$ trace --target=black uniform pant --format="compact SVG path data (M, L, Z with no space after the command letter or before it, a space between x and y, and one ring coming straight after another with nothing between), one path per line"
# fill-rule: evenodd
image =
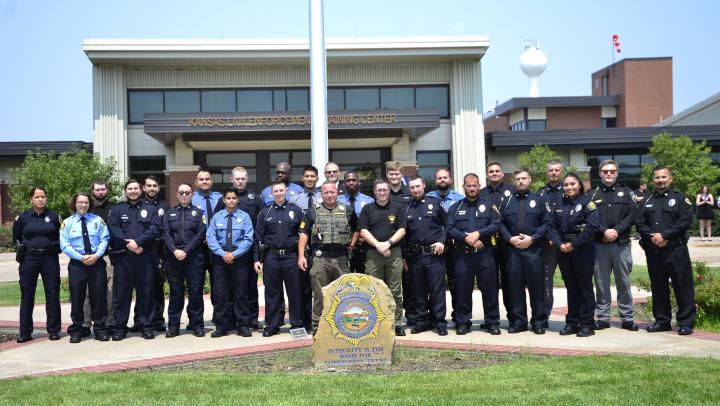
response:
M184 261L179 261L172 255L167 258L168 279L170 290L170 297L168 307L168 329L179 329L182 311L185 305L185 288L187 284L188 300L187 310L188 320L187 327L192 330L203 329L204 325L203 317L204 313L204 306L203 291L205 276L204 262L205 260L203 248L197 248L188 253Z
M67 331L71 336L80 335L87 329L83 326L84 320L84 305L87 292L89 296L93 332L97 335L107 334L106 320L108 315L107 310L107 288L106 263L103 258L99 258L94 265L84 265L80 260L71 260L68 265L68 271L71 305L71 314L72 324L68 327Z
M507 248L509 245L496 236L497 245L493 249L496 273L496 277L500 283L496 283L502 290L503 303L506 310L506 314L508 321L512 326L515 322L515 318L512 309L514 305L509 283L509 277L507 273L507 259L506 261Z
M671 280L678 307L676 316L678 327L692 327L696 316L694 287L691 264L687 245L683 244L673 247L660 249L648 248L646 255L653 301L653 315L657 323L671 325L671 314L670 291L667 279Z
M408 270L402 272L402 289L403 295L402 306L404 310L405 317L409 324L410 325L414 325L413 323L416 319L418 315L416 311L415 296L416 298L415 289L415 279L413 269L409 268Z
M288 310L291 328L305 327L302 291L300 280L300 272L304 273L297 266L297 253L290 253L283 255L268 253L263 266L263 280L265 288L265 315L266 329L272 330L278 328L284 324L284 313L282 305L284 303L283 284L288 298Z
M58 254L44 255L27 254L19 268L19 282L21 293L20 318L20 326L19 331L21 335L30 335L33 330L33 312L38 276L41 276L45 294L46 304L46 328L49 333L57 333L61 330L60 315L60 302L59 298L60 284L60 270Z
M248 272L254 272L249 267L247 256L252 254L246 254L235 258L233 264L228 264L219 256L213 257L212 288L216 300L213 306L213 320L219 321L218 325L230 331L236 327L249 327L251 320L250 306L248 302L247 285L249 279Z
M595 254L593 243L589 243L568 253L558 252L557 256L560 269L567 291L568 311L566 317L566 325L574 328L587 327L594 329L595 323L594 319L595 299L593 288L594 262Z
M353 254L350 260L349 265L349 269L351 273L365 273L365 261L367 257L367 250L361 247L355 247L353 250Z
M485 325L491 326L499 324L499 310L497 278L493 252L489 247L474 253L464 253L462 248L458 248L458 252L456 256L455 274L456 280L457 306L455 310L456 323L470 327L472 323L472 295L475 281L482 294Z
M159 254L155 256L156 263L155 261L154 267L156 271L154 274L153 293L153 325L157 327L163 326L165 322L164 316L165 306L165 298L164 287L166 280L166 276L165 269L166 259ZM136 301L133 320L135 325L139 325L138 318L138 306Z
M557 266L557 250L555 246L551 246L545 239L540 240L542 254L545 280L544 288L543 317L544 321L542 326L548 328L548 320L552 312L554 302L553 289L554 277Z
M447 325L446 318L445 280L444 265L444 257L430 254L422 254L417 256L413 255L408 258L408 264L414 276L415 292L415 301L417 318L416 326L428 326L433 325L438 327Z
M136 297L136 307L138 318L137 322L142 331L153 331L154 303L154 287L156 268L155 252L148 250L141 254L127 253L119 255L116 259L114 270L113 297L113 309L116 320L116 331L127 332L130 308L132 300L132 293L134 288Z
M511 311L515 322L511 326L526 328L528 321L525 289L527 288L529 294L531 307L531 317L530 322L533 327L543 327L547 321L544 315L545 276L540 245L534 244L526 249L519 249L509 244L507 250L507 268L508 282L512 303Z

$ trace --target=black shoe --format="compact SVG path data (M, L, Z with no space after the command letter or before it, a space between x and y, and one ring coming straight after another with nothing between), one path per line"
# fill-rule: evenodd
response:
M262 334L263 337L271 337L279 333L279 328L265 328Z
M203 337L205 336L205 332L204 329L196 329L193 331L193 335L196 337Z
M164 323L160 324L158 324L154 325L154 330L158 332L163 332L167 331L167 329Z
M446 326L438 326L437 328L436 326L436 331L439 336L446 336L448 335L448 331Z
M90 337L91 333L90 329L83 329L80 334L80 338L85 338Z
M155 335L152 330L146 330L148 331L143 331L142 336L142 337L147 340L156 338L155 337Z
M112 337L112 341L121 341L126 338L127 333L123 331L116 330L113 334Z
M668 324L664 324L656 323L652 325L647 327L646 330L647 332L651 333L667 331L672 331L672 327Z
M640 329L634 321L625 321L621 323L621 328L624 329L631 331L637 331Z
M52 333L49 333L49 337L48 335L49 340L54 341L56 341L60 339L60 334L56 332Z
M469 333L470 331L469 327L465 325L461 325L456 327L456 334L459 335L465 335Z
M601 330L605 329L610 328L610 326L609 322L600 320L599 320L595 322L595 329L597 330Z
M185 330L188 331L194 331L194 328L188 324L187 326L186 324Z
M211 333L211 337L213 338L217 338L220 337L225 336L228 334L226 328L222 327L223 326L219 326Z
M128 330L128 332L132 333L136 333L141 331L142 329L139 324L133 324Z
M479 327L481 329L488 329L490 325L485 323L481 323Z
M580 328L576 334L577 337L587 337L591 336L595 334L594 329L585 326Z
M541 335L545 334L546 331L544 327L538 326L534 327L533 326L532 330L534 334Z
M487 329L486 327L487 332L491 334L492 335L500 335L501 333L501 331L498 325L488 325Z
M78 335L73 335L72 337L71 335L69 342L73 344L80 343L82 340L80 336Z
M104 333L100 334L96 333L94 339L98 341L104 341L102 342L109 341L110 339L110 335L106 333Z
M258 331L261 329L259 322L251 322L249 326L250 329Z
M511 334L519 333L520 332L524 332L528 330L528 329L527 325L523 326L521 326L511 325L510 327L509 325L508 332Z
M564 336L567 335L577 334L578 333L578 329L574 327L567 325L559 332L559 334Z
M431 327L426 325L422 325L416 324L415 327L412 328L411 333L412 334L417 334L422 333L431 329Z
M179 334L179 328L172 328L168 329L165 335L166 338L173 338L178 336Z
M395 329L395 335L398 336L406 336L406 333L404 328L400 326L396 326Z
M28 334L29 335L21 335L16 339L16 343L24 343L33 340L32 336Z
M248 326L241 326L243 327L238 327L237 331L237 335L244 337L251 337L252 335L252 333Z
M679 327L678 334L681 335L690 335L694 332L692 327L683 326L685 327Z

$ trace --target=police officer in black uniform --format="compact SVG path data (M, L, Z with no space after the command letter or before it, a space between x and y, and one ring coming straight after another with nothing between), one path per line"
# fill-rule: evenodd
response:
M486 165L487 178L488 182L486 186L481 189L479 193L479 198L488 200L494 205L499 208L504 200L509 198L515 191L513 186L503 182L504 178L504 173L499 162L491 162ZM511 325L515 323L514 316L511 310L513 306L510 290L507 284L506 263L505 253L506 251L506 244L499 235L495 235L492 241L495 267L498 274L499 284L502 289L503 302L508 320ZM482 329L488 326L481 326Z
M549 230L549 236L558 251L558 261L560 269L567 291L568 308L565 327L560 331L560 335L566 335L575 334L579 337L587 337L595 334L595 323L594 319L595 299L593 288L593 282L595 251L593 241L599 227L599 218L595 205L584 193L584 186L578 175L573 173L569 173L564 177L563 184L564 196L560 206L557 206L551 216L551 226Z
M270 337L278 333L280 328L284 323L284 313L282 306L284 301L283 290L283 282L287 293L289 304L289 313L291 328L307 327L303 318L303 303L300 282L300 271L298 267L298 240L300 224L303 218L303 213L300 207L286 201L286 184L281 181L274 181L271 186L274 202L260 212L255 230L255 237L259 244L261 253L254 265L255 272L263 274L263 281L265 288L265 316L266 326L263 333L263 337Z
M557 265L557 254L556 249L550 240L545 237L539 242L541 247L545 278L544 287L545 291L543 307L543 328L549 328L548 321L552 311L554 300L553 292L554 286L554 276ZM546 173L548 180L547 184L540 189L538 193L545 201L553 213L556 206L559 206L562 200L563 194L562 178L564 167L561 161L557 160L548 160L546 166Z
M544 314L545 276L540 245L543 241L549 225L549 218L546 203L539 195L528 190L532 180L527 168L520 167L513 172L515 192L503 202L501 208L502 222L500 228L501 237L506 243L506 250L508 285L512 299L511 310L515 321L507 327L510 334L528 330L528 321L525 288L529 292L532 316L530 322L534 334L544 334L548 322Z
M144 339L153 339L154 295L154 285L157 269L157 254L155 241L160 232L161 223L155 206L146 203L141 200L141 189L138 181L131 179L125 185L126 202L120 203L112 208L108 221L111 238L111 253L114 257L113 307L117 324L112 337L113 341L123 340L127 335L128 329L127 324L129 316L133 287L136 294L138 321Z
M688 232L693 216L691 201L681 193L671 190L672 176L670 170L662 165L653 169L654 192L640 202L636 211L635 222L641 238L641 247L645 250L652 291L654 324L646 328L648 332L671 331L671 308L668 278L671 282L678 306L676 317L680 335L689 335L693 333L693 327L696 314L694 289L691 263L687 246Z
M204 269L205 254L202 244L205 239L206 229L206 220L204 212L191 204L192 186L187 183L182 183L178 186L177 195L179 204L166 212L162 222L164 243L168 253L166 261L166 267L170 289L170 298L168 306L168 329L165 337L171 338L178 336L180 321L185 299L185 283L187 283L188 297L187 311L189 320L187 326L197 338L205 336L203 319L204 311L203 291L205 274Z
M500 335L497 278L491 239L499 230L500 216L497 208L490 200L479 198L479 177L472 172L464 176L463 186L466 197L452 206L448 214L448 235L456 241L455 275L456 279L456 306L455 310L456 326L456 334L465 335L471 331L472 323L472 292L476 280L482 294L484 317L484 327L491 335Z
M59 239L60 219L57 214L47 208L47 191L42 187L33 187L30 193L31 208L17 216L13 225L13 239L16 244L17 253L16 258L20 264L19 271L19 282L21 295L19 336L16 340L18 344L32 340L33 324L32 316L38 275L42 277L46 301L46 313L47 317L46 326L50 340L58 340L61 326L60 321L60 302L59 298L60 284L60 268L58 255L60 251Z
M443 336L447 334L444 261L444 244L446 240L446 231L447 217L440 200L425 195L425 182L420 176L413 176L409 183L409 188L413 198L406 210L407 224L407 231L405 239L406 255L408 265L414 275L415 299L417 319L415 327L411 330L412 334L420 333L434 327L439 335Z

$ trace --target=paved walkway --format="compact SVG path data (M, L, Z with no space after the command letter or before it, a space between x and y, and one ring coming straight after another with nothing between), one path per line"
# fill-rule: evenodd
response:
M34 314L36 329L33 342L21 344L11 342L0 344L0 379L31 375L62 374L80 371L97 372L126 370L238 355L265 352L280 349L306 347L312 344L311 340L292 340L284 327L280 335L265 339L256 331L250 339L233 335L214 339L208 334L203 338L197 338L183 330L181 336L171 339L160 336L153 340L144 340L137 334L130 334L127 340L119 342L99 342L88 338L79 344L70 344L66 333L58 342L50 342L42 331L45 318L43 305L37 305ZM555 289L555 306L549 332L541 337L530 332L510 334L505 330L507 323L503 321L501 336L492 336L475 326L470 334L459 337L451 328L449 336L441 337L432 332L405 336L397 340L398 344L425 347L467 349L510 353L523 352L536 354L577 355L615 353L720 358L720 334L698 332L688 337L682 337L673 332L651 334L644 331L632 332L620 329L618 321L613 322L613 328L602 330L590 338L563 337L556 334L564 325L566 298L565 289ZM694 259L707 258L713 266L718 266L716 249L709 246L720 243L692 242L691 254ZM0 328L17 329L18 308L14 306L0 307ZM17 275L17 268L11 271L5 254L0 254L0 276ZM473 315L477 321L482 314L480 293L475 291ZM69 304L62 304L62 320L65 328L69 322ZM642 302L648 293L635 290L635 299ZM210 320L212 308L207 297L205 320ZM644 264L644 258L636 258L635 264ZM208 321L206 332L212 331Z

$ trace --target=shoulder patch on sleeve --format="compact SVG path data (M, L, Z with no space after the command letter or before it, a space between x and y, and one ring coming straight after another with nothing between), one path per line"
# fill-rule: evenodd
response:
M60 229L61 231L64 230L65 226L65 222L61 220L60 223Z
M299 228L301 228L301 229L305 227L305 221L303 221L305 220L301 221Z
M545 202L545 207L547 211L548 212L552 212L552 210L551 210L549 202Z
M686 197L685 199L685 203L689 205L691 205L691 203L690 199Z
M500 215L500 213L496 205L495 206L493 203L492 208L498 215Z
M14 219L14 221L17 221L18 220L20 216L18 215L16 215Z
M587 204L587 208L590 210L595 210L596 208L595 202L591 201Z

